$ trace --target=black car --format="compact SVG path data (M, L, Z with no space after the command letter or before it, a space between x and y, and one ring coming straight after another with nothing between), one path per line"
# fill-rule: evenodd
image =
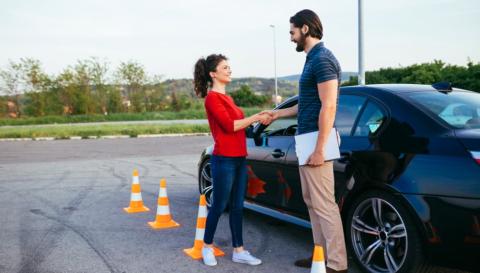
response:
M426 85L393 84L341 87L335 125L341 136L341 158L334 161L336 199L342 214L347 245L355 261L367 272L417 272L428 259L435 262L443 261L478 270L480 254L480 93L453 88L449 84L441 83L430 86ZM296 117L275 120L269 127L257 124L247 131L248 163L248 188L244 207L309 228L308 213L302 197L294 139L297 125ZM209 196L212 190L209 159L213 146L204 150L199 163L199 190ZM290 107L297 103L297 96L285 100L278 108Z

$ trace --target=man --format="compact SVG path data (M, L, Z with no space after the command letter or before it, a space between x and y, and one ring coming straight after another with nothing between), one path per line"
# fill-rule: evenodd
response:
M307 55L300 81L299 101L298 105L285 109L268 111L273 119L297 115L298 123L297 134L303 134L319 130L318 137L315 149L307 161L307 165L299 166L303 198L308 208L312 229L315 244L321 246L326 250L327 272L347 272L347 260L343 230L339 209L335 201L334 190L333 162L324 160L324 148L334 123L341 70L338 62L334 55L326 48L321 40L323 36L323 28L318 16L312 10L302 10L290 18L290 29L291 41L296 43L298 52L304 51ZM295 262L297 266L311 267L311 258Z

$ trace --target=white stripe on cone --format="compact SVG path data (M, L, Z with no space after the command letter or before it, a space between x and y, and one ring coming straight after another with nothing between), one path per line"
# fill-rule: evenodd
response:
M312 261L311 273L326 273L326 269L324 261L314 261L313 263Z
M131 201L142 201L142 197L141 193L131 193Z
M207 210L206 206L199 206L198 214L198 218L206 218L207 216Z
M168 215L170 214L169 207L170 206L158 205L157 208L157 215Z
M139 180L138 176L133 176L133 180L132 183L135 184L139 184Z
M167 193L166 188L162 188L162 186L159 191L159 197L167 197Z
M198 228L196 229L195 240L199 240L203 241L204 237L205 229L201 228Z

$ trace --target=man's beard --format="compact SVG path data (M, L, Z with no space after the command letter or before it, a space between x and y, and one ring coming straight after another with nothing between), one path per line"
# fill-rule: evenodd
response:
M301 34L300 32L301 36L299 41L296 41L297 47L296 45L296 50L297 52L301 52L304 51L305 47L306 39L306 35L302 33Z

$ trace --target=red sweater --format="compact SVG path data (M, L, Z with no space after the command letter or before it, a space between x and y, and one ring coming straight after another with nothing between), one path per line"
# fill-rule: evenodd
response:
M211 132L215 143L213 153L214 155L234 157L242 157L247 155L245 130L239 130L234 133L234 120L244 119L243 111L236 105L231 97L214 91L209 91L205 99L205 107Z

